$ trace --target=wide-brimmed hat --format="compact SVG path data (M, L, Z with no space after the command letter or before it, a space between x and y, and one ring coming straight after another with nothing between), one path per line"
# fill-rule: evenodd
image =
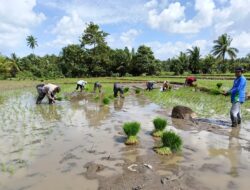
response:
M236 67L235 70L236 71L244 72L244 68L242 67Z

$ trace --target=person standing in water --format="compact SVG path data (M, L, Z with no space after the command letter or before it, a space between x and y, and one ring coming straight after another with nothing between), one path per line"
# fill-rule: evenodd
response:
M235 74L236 78L235 78L233 86L229 91L223 93L226 96L230 94L231 96L231 100L232 106L230 111L230 115L232 123L232 127L237 127L237 125L241 124L241 119L242 121L241 114L241 103L242 105L245 101L246 97L246 91L247 83L246 79L243 75L244 69L241 67L239 67L235 69Z
M87 83L87 81L81 80L80 79L77 83L76 91L77 90L80 88L80 91L81 93Z
M36 104L41 104L42 101L45 96L47 96L49 101L49 105L50 104L56 103L55 102L56 99L55 94L60 92L60 87L56 85L52 84L40 84L36 86L37 92L38 92L38 96L36 102Z
M120 97L124 98L123 93L124 95L123 86L121 86L121 84L116 82L115 84L114 82L114 89L113 87L114 97L117 97L118 95L118 91L120 93Z
M99 91L99 93L101 93L102 87L101 83L99 82L95 82L94 85L94 92L95 94L97 88Z

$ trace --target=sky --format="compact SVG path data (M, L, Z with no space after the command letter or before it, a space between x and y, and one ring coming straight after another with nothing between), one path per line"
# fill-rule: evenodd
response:
M250 53L250 0L145 0L0 0L0 53L7 56L14 52L19 56L24 56L33 52L27 47L26 38L29 34L37 38L39 46L35 49L35 53L39 55L52 54L58 55L62 48L70 44L79 43L79 39L84 30L88 22L93 22L99 25L101 29L108 33L107 42L110 47L115 48L137 48L141 45L151 46L156 58L163 60L178 55L180 51L184 52L189 48L195 46L199 46L203 56L211 52L213 41L217 39L221 34L226 33L230 35L233 40L231 45L239 50L238 58Z

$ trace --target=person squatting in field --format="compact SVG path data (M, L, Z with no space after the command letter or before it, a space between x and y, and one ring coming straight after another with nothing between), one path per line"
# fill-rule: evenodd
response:
M190 76L186 78L184 86L195 86L197 85L193 83L197 81L196 77L192 76Z
M115 82L114 85L113 89L114 95L114 97L117 97L118 95L118 91L120 93L120 97L124 98L122 97L125 97L123 95L124 93L123 86L120 85L122 84Z
M55 94L60 92L60 87L56 85L52 84L40 84L36 86L37 92L38 92L38 96L36 102L36 104L41 104L42 101L45 96L47 96L49 101L49 105L50 104L56 103L55 102L56 99Z
M147 82L146 83L146 90L150 90L149 91L153 90L153 87L155 82L153 81L149 81Z
M101 83L99 82L95 82L94 85L94 92L95 94L97 88L99 91L99 93L101 93L102 87Z
M247 83L246 79L243 75L244 69L241 67L239 67L235 69L235 75L236 77L234 81L233 86L229 91L225 92L224 91L224 95L231 95L231 100L232 106L230 111L230 115L232 123L232 127L237 127L237 125L241 124L241 103L242 105L245 101L246 97L246 91Z
M171 84L167 81L165 81L164 80L163 85L161 89L161 91L171 90L172 88Z
M80 88L81 93L87 83L87 81L81 80L80 79L77 83L76 90L78 90Z

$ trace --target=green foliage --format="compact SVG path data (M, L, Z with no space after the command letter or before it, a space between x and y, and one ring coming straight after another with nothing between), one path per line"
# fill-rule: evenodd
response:
M27 42L27 46L29 46L33 51L37 45L38 47L37 38L33 37L35 36L29 35L31 36L27 36L26 40Z
M181 137L173 132L169 131L165 132L164 132L161 139L163 144L163 147L169 147L172 152L176 152L180 150L181 150L182 145L182 141Z
M195 74L199 73L200 69L201 69L200 60L201 55L200 54L200 48L196 46L196 47L191 48L193 49L188 49L187 51L189 62L189 68L188 66L189 70L193 73L191 74Z
M219 82L221 83L217 83L216 85L219 90L221 87L222 87L223 83Z
M127 136L136 136L140 130L140 123L136 122L126 122L128 123L124 123L123 128L124 131Z
M141 90L138 88L136 88L135 91L136 94L140 94Z
M125 87L124 89L124 93L127 93L129 91L129 87Z
M161 131L165 129L167 125L167 121L165 119L158 117L154 119L153 122L154 126L156 131Z
M108 105L110 103L110 99L106 97L102 99L104 100L102 101L104 105Z
M61 96L57 96L56 99L58 101L62 101L63 99Z
M223 93L219 90L217 89L210 89L209 93L213 95L219 95Z

